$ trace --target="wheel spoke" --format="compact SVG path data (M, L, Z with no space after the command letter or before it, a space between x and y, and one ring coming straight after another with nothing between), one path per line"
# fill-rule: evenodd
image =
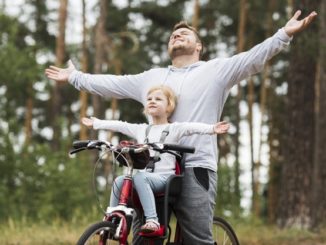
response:
M116 226L111 223L111 222L104 221L95 224L89 227L82 235L77 243L77 245L117 245L120 243L114 239L113 238L114 233L115 235Z
M213 226L213 237L215 242L219 245L239 245L239 244L238 240L231 226L223 219L218 217L214 217Z

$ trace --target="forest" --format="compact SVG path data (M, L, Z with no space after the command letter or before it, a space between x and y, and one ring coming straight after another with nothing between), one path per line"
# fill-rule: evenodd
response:
M93 171L98 153L83 152L73 158L68 154L74 140L103 139L115 143L127 137L112 132L91 130L80 124L80 118L87 116L138 123L146 122L141 104L128 99L104 98L77 90L68 83L55 82L47 78L43 72L51 65L66 67L69 59L73 61L79 71L95 74L137 74L154 67L165 67L171 64L167 51L167 43L174 24L184 19L197 29L204 43L203 61L218 57L228 57L247 50L271 36L291 18L296 10L302 10L301 18L316 10L318 15L308 28L294 36L289 47L270 60L261 73L249 77L233 87L225 105L221 119L232 124L229 133L218 137L218 191L215 213L231 221L239 235L240 244L326 244L326 157L325 152L326 136L326 1L318 0L154 0L73 0L50 1L46 0L2 0L0 4L0 220L0 244L73 244L87 225L101 218L101 211L92 186L93 177L106 188L98 187L97 196L102 206L107 205L110 183L120 170L108 163ZM54 243L44 242L45 237L52 234ZM274 234L279 234L281 240L270 242ZM17 229L21 231L25 238L16 235Z

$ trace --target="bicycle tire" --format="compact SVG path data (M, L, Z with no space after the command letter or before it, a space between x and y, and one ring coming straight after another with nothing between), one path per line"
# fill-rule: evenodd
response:
M105 245L115 245L120 244L119 242L112 238L115 233L116 229L116 225L108 221L103 221L96 223L87 228L83 234L82 234L77 243L77 245L100 245L98 244Z
M235 232L232 227L227 221L222 218L218 217L214 217L213 222L212 233L213 231L213 237L216 244L221 245L238 245L240 244L237 237Z

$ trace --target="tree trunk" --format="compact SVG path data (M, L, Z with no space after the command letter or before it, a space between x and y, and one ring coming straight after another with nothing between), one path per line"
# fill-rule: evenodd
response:
M32 89L33 91L32 83L30 83L27 85L28 97L26 102L25 123L24 127L25 131L25 140L24 144L27 146L30 142L32 137L32 123L33 115L32 115L34 103L33 102Z
M82 22L83 30L82 51L82 70L83 72L87 72L88 68L88 55L86 41L87 34L86 19L86 5L85 0L82 0ZM88 116L86 115L87 109L87 102L88 96L86 92L82 91L80 93L80 102L81 106L80 111L80 118ZM80 140L85 140L88 138L87 129L81 122L80 124L80 134L79 136Z
M325 1L321 1L319 11L319 42L320 48L317 67L315 90L316 95L315 102L315 142L314 161L313 184L314 189L313 194L313 227L316 227L320 224L326 223L326 170L325 164L326 162L326 154L324 154L326 138L326 50L325 46L326 40L326 5Z
M58 34L56 40L56 63L55 61L56 66L62 66L64 62L65 54L65 31L66 27L67 9L68 0L60 0L59 15L59 29ZM61 90L61 83L55 83L53 94L52 102L53 132L53 146L54 150L58 150L59 146L59 142L61 135L61 128L60 121L62 101Z
M270 87L269 90L267 100L268 98L269 120L269 132L268 136L269 152L269 161L270 163L268 171L267 205L268 219L269 223L275 223L277 218L278 210L277 210L281 189L280 181L281 177L281 167L284 162L284 149L286 146L284 134L284 121L285 116L284 109L284 99L277 96L274 89Z
M252 188L252 211L254 215L258 217L260 213L259 197L258 193L259 189L259 167L256 163L254 157L254 142L253 137L254 139L253 132L253 115L252 110L253 112L254 94L254 87L253 78L251 77L249 78L248 79L248 96L247 100L248 108L248 115L247 115L249 127L250 152L251 166Z
M100 14L96 27L96 34L95 53L95 65L94 72L97 74L103 73L102 67L106 58L105 46L107 45L106 38L107 33L106 32L105 25L107 17L107 8L108 8L106 0L100 0ZM101 108L102 101L99 95L92 95L92 103L95 117L101 117L102 115L102 106ZM93 130L93 138L97 138Z
M116 75L120 75L122 70L122 66L121 61L117 56L117 51L114 47L114 51L113 51L115 55L114 54L115 59L113 62L113 64L115 72ZM118 118L117 119L118 102L116 98L111 98L111 106L112 116L111 120L117 120ZM108 132L108 139L110 142L113 136L112 131Z
M241 99L242 97L242 89L240 84L239 83L238 88L236 107L237 112L236 113L236 130L235 141L236 139L235 146L235 198L235 202L236 206L240 207L240 189L239 178L240 174L239 151L240 144L239 140L240 134L240 120L241 122L240 113L240 107L239 109ZM242 0L240 1L239 12L239 19L238 32L237 37L238 35L237 51L238 53L244 51L245 41L244 37L245 33L245 29L247 17L247 2L246 0ZM239 214L235 214L236 216Z
M263 140L262 139L263 130L262 130L265 123L266 108L267 98L269 95L267 94L269 85L268 82L271 79L270 74L271 66L271 62L268 62L265 67L263 73L263 77L261 85L260 94L260 109L261 117L259 129L259 138L260 136L259 143L258 153L257 168L259 169L261 165ZM268 181L267 194L268 192L267 201L268 205L267 209L269 222L275 222L275 214L277 202L277 194L275 195L278 191L278 184L272 181ZM276 1L268 1L267 25L266 38L270 37L272 35L273 27L273 20L272 16L276 8ZM276 173L273 165L277 161L270 161L269 172L269 180L275 178ZM271 144L269 147L271 148ZM271 142L273 141L268 141Z
M194 6L194 10L192 20L192 25L197 31L199 27L199 15L200 11L199 0L195 0Z
M312 218L314 206L312 206L313 180L314 146L315 148L315 124L314 120L315 116L314 108L315 96L315 90L314 86L315 78L317 49L318 31L316 23L312 23L305 31L296 36L292 46L291 51L288 81L288 95L287 118L285 122L287 127L287 147L285 157L285 162L282 167L282 187L280 197L280 208L278 214L278 221L280 226L285 227L295 227L305 229L312 227ZM306 9L305 15L312 10L318 9L318 4L315 0L314 2L306 2L304 8L298 4L294 7L297 9Z

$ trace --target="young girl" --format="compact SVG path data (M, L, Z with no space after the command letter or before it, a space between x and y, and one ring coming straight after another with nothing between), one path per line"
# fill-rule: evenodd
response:
M120 121L100 120L94 117L88 118L82 118L82 123L89 127L96 129L104 129L121 132L137 140L138 143L151 142L159 142L163 131L168 133L163 143L177 143L182 136L186 136L194 134L219 134L226 133L229 128L229 124L225 122L220 122L212 125L201 123L191 123L187 122L181 123L169 123L169 118L174 110L176 105L176 98L172 90L166 86L157 86L150 89L147 94L147 100L144 112L146 115L150 116L153 121L148 133L148 124L132 124ZM161 192L164 190L167 180L170 175L175 173L175 163L176 159L173 155L166 153L162 153L155 165L154 169L150 171L146 170L137 172L134 176L134 186L138 194L144 210L144 214L146 218L146 222L141 228L141 232L153 232L158 230L160 226L156 211L154 193ZM117 206L119 201L117 197L123 181L123 175L116 178L111 194L110 206Z

